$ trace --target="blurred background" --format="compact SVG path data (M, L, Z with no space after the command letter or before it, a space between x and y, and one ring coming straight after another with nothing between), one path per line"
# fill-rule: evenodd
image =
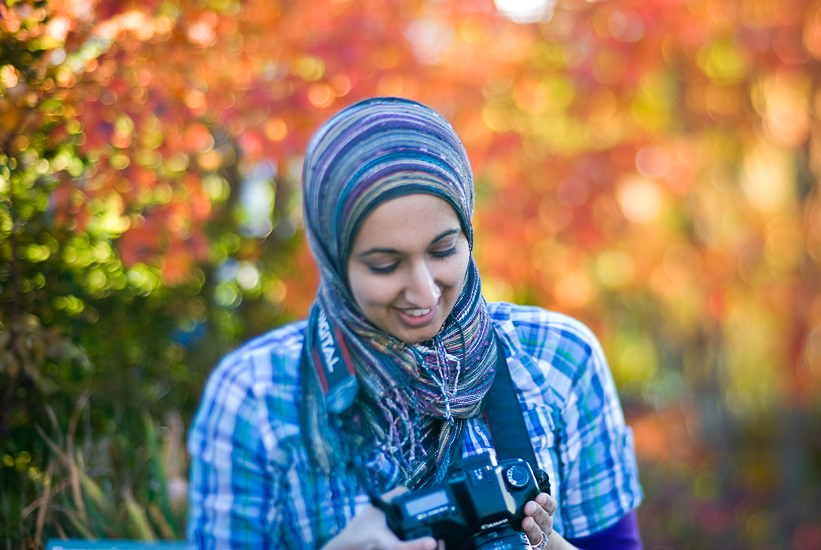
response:
M316 273L305 242L301 214L300 173L305 144L316 127L346 105L374 95L404 96L429 104L452 122L468 150L477 180L476 243L486 299L538 305L583 319L603 342L636 443L645 500L637 513L648 550L703 548L821 550L821 152L821 2L813 0L589 0L5 0L0 12L0 548L39 550L49 537L172 539L184 536L188 468L184 440L208 374L222 355L254 335L305 316L314 295Z

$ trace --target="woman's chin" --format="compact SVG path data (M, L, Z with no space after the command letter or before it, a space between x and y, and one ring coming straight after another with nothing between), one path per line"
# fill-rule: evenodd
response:
M427 341L432 339L441 331L442 322L433 322L429 324L421 327L408 327L400 324L386 331L398 339L407 344L415 344Z
M422 333L417 331L413 334L406 334L398 338L406 344L416 344L428 341L433 339L439 331L435 330L436 331L429 331Z
M439 305L433 308L427 314L414 316L407 314L400 310L395 310L395 321L393 329L389 331L396 337L406 343L411 344L419 343L434 338L441 328L444 320L440 314L441 310Z

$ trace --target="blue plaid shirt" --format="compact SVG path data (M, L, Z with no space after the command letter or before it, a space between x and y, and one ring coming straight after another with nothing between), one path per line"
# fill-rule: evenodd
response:
M271 331L226 356L211 376L189 437L191 472L189 542L204 550L228 548L316 548L331 539L369 499L354 478L341 471L326 477L313 471L300 432L298 371L305 321ZM553 496L559 501L553 528L567 538L584 537L613 525L642 500L631 432L626 426L614 383L599 343L587 327L569 317L537 308L501 303L489 303L492 322L503 343L505 353L540 467L550 475ZM469 420L463 443L463 456L495 452L484 416Z

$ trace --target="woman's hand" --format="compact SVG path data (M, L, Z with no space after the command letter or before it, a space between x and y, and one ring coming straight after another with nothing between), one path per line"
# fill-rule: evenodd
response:
M439 545L433 537L424 537L408 541L402 541L394 534L388 526L385 514L377 508L369 504L354 516L344 529L324 546L322 550L435 550ZM405 490L396 490L385 495L388 499L399 494Z
M534 500L527 503L524 509L526 516L522 523L523 528L532 546L539 548L545 548L549 540L553 533L553 514L556 510L558 502L549 495L545 493L540 493Z
M433 537L424 537L408 541L401 541L388 527L384 512L369 504L355 515L343 530L323 547L324 550L435 550L441 546ZM527 503L525 507L526 517L521 524L530 542L534 547L549 548L557 547L572 548L557 533L553 533L553 515L557 506L557 501L545 493L540 493L534 500ZM550 544L545 541L546 536Z

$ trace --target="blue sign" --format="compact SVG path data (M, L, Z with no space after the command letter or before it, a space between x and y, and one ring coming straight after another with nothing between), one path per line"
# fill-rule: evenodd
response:
M93 541L78 539L61 540L59 539L50 539L47 543L45 550L188 550L189 547L187 541L161 541L153 542L129 540L101 540Z

